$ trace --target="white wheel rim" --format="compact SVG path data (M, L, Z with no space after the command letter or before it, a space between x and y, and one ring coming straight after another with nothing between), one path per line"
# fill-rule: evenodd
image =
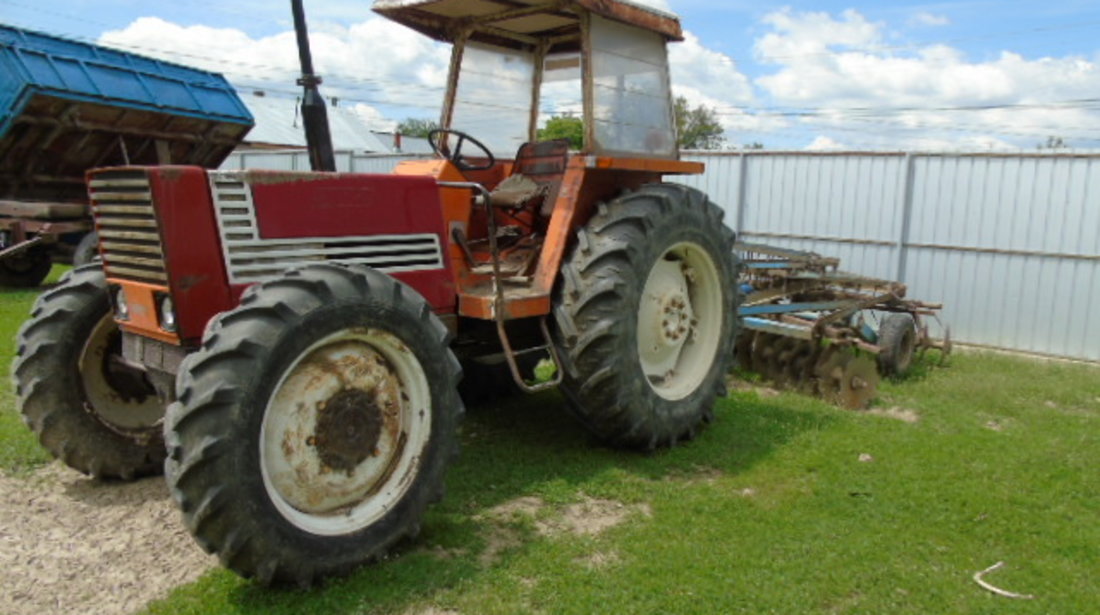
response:
M379 519L401 500L416 478L431 430L431 399L427 376L413 352L394 335L380 330L363 328L337 332L310 347L284 372L266 408L260 432L260 462L264 486L275 507L291 524L316 535L342 535L365 528Z
M106 375L110 336L118 330L112 314L108 313L96 324L82 348L77 363L88 411L111 429L121 433L148 431L161 423L165 408L151 388L141 392L140 399L128 398L112 385Z
M646 281L638 310L637 335L640 364L650 386L660 396L671 401L684 399L696 391L706 378L716 357L724 319L721 282L715 262L701 246L691 242L682 242L671 247L655 262Z

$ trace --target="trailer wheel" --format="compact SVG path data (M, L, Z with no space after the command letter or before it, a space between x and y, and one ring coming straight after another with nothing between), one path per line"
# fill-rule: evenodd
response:
M23 252L0 260L0 286L19 288L29 288L38 286L50 273L52 266L52 261L48 251L39 247L33 247Z
M732 359L732 346L737 335L736 288L737 263L733 251L734 235L722 222L723 212L698 190L671 184L653 184L600 206L597 213L581 231L566 261L555 296L556 341L564 367L562 389L574 414L596 435L616 445L649 449L692 438L701 424L711 418L714 398L725 393L724 380Z
M84 235L75 247L72 259L74 266L80 266L94 262L99 257L98 246L98 234L93 231Z
M120 352L121 336L111 314L106 281L99 265L73 269L56 288L41 294L17 338L17 355L12 370L20 411L44 447L72 468L98 478L128 479L160 473L165 455L161 432L163 408L153 389L140 374L111 359Z
M455 429L464 410L456 389L462 370L448 346L451 336L423 298L399 282L372 269L325 264L300 269L249 290L238 308L218 316L207 332L201 350L185 358L177 382L179 401L170 407L164 431L169 448L168 476L172 493L195 540L238 574L266 584L292 582L306 587L322 576L341 574L378 556L403 537L416 535L425 506L442 497L444 470L457 451Z
M913 315L906 313L889 313L883 320L878 333L878 344L881 349L878 359L880 372L884 375L901 377L905 375L911 366L916 344L916 329Z

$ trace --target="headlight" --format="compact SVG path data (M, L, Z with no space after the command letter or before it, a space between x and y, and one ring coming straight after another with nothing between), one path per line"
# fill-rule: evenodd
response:
M177 329L177 321L172 300L170 296L164 295L159 302L160 322L162 329L169 332L175 332Z
M124 289L120 287L117 290L114 299L115 300L116 316L119 320L128 320L130 316L130 311L127 301L127 297Z

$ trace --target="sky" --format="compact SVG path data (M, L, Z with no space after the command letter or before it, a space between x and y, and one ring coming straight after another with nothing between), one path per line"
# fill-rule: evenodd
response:
M674 93L713 110L725 129L727 148L762 146L769 149L804 150L1029 151L1055 144L1083 150L1100 150L1100 3L1095 0L1021 0L938 2L835 0L773 2L769 0L635 0L679 15L687 40L669 47ZM173 0L0 0L0 22L67 36L222 72L247 96L260 89L269 96L294 97L297 59L288 2L265 0ZM387 129L408 116L436 118L448 61L448 49L370 12L370 0L305 0L316 66L325 79L323 92L354 108L376 128Z

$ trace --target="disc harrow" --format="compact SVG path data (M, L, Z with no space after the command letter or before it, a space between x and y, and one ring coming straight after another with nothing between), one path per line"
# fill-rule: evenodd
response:
M739 310L743 327L734 351L740 368L757 373L781 388L820 397L848 409L865 409L874 399L881 376L904 377L915 359L930 349L938 349L941 365L951 352L950 329L938 318L942 305L907 299L905 284L840 272L838 259L761 244L737 243L745 267L740 282L745 299ZM944 335L939 339L930 335L929 319L936 323Z

